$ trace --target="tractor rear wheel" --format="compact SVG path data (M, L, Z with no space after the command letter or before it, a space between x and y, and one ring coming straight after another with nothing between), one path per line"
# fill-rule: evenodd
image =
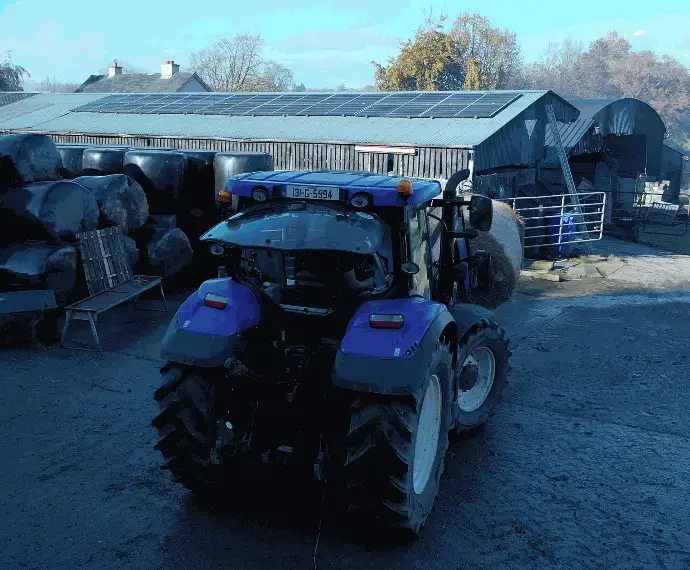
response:
M455 436L483 424L492 416L495 406L501 401L504 388L507 384L507 373L510 369L509 360L511 354L504 330L500 329L496 323L490 322L474 331L460 344L457 359L457 378L455 394L453 399L452 412Z
M158 430L159 440L153 449L160 451L166 461L160 467L171 472L173 482L180 483L192 491L201 491L212 485L216 478L217 466L211 463L211 453L215 443L216 434L214 385L204 376L204 369L185 368L169 365L163 368L163 382L153 395L159 406L160 412L151 423Z
M358 394L350 407L349 426L346 441L346 455L343 468L344 498L348 511L362 521L359 515L386 528L401 530L406 534L416 535L428 517L436 498L448 443L450 420L452 361L448 345L440 342L434 352L420 391L415 396L398 397Z

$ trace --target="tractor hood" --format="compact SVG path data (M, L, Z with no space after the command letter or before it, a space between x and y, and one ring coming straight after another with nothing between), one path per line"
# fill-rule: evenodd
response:
M251 207L238 213L214 227L201 237L202 241L223 243L244 248L262 248L283 251L308 250L329 251L341 251L367 255L377 252L382 242L385 230L385 223L375 214L347 209L337 204L326 205L315 203L281 201L265 205Z

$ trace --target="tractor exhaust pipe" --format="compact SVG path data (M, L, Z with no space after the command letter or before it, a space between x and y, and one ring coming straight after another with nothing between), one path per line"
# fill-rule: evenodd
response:
M464 169L454 173L448 180L445 187L444 194L444 198L454 198L456 195L456 191L459 184L469 178L471 173L469 169Z

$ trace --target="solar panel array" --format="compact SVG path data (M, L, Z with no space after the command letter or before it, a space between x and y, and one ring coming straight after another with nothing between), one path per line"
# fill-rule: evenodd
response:
M466 93L460 92L398 92L392 93L270 93L138 94L121 94L105 97L74 109L75 112L119 113L130 114L175 114L261 116L335 116L433 118L491 118L520 97L520 93L510 92Z
M37 94L34 93L10 92L12 93L0 93L0 107L19 101L29 98Z

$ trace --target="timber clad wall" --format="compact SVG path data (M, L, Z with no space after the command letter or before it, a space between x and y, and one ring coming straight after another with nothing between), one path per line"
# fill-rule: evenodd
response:
M275 170L312 170L329 169L367 171L388 174L388 154L355 152L355 145L278 142L258 142L189 138L101 136L74 134L50 134L56 143L81 143L97 145L128 145L146 147L159 147L215 150L221 152L266 152L273 156ZM393 155L393 175L437 179L448 179L454 172L468 167L468 151L460 149L419 147L416 155Z

